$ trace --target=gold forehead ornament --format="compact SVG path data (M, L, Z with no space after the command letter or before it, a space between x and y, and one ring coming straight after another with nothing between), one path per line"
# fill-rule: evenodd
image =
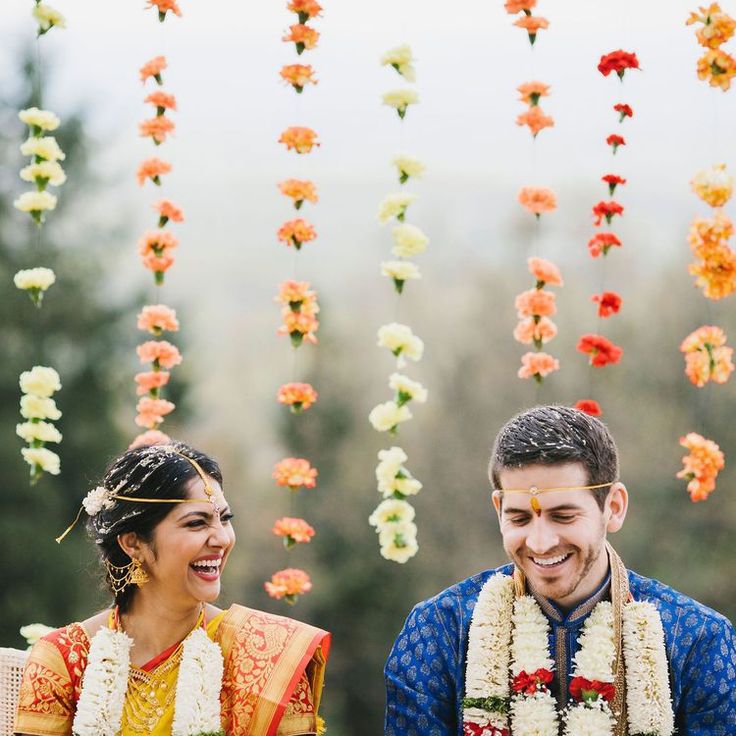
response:
M592 490L612 486L616 481L604 483L584 486L563 487L539 488L533 485L527 488L515 489L494 489L502 494L511 493L527 493L531 495L530 502L530 506L532 510L537 516L541 516L541 508L537 496L543 493L566 491L587 490Z

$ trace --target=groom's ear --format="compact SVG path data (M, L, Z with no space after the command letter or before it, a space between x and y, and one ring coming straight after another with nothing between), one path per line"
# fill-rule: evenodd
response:
M503 493L504 492L497 490L493 490L491 498L492 504L497 514L498 519L500 524L501 520Z

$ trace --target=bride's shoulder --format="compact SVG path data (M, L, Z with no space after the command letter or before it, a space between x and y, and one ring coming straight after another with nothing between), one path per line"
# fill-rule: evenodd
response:
M111 612L109 609L105 609L84 620L80 624L91 640L95 635L103 626L107 626Z

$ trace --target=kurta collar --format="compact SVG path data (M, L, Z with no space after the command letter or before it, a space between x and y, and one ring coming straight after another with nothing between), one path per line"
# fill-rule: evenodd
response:
M555 622L562 625L573 624L587 616L600 601L610 599L610 587L611 575L609 566L609 571L605 579L594 593L586 600L567 613L563 612L555 603L535 591L531 583L527 581L529 591L535 599L546 616Z

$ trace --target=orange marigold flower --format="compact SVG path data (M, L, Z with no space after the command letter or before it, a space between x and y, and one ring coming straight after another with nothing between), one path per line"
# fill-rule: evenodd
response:
M703 289L704 297L714 300L718 300L728 296L736 291L736 254L729 246L720 246L709 250L703 263L695 263L688 266L689 273L696 277L695 285Z
M726 203L732 195L733 191L733 178L727 173L725 164L718 164L708 169L698 172L690 183L693 190L697 195L701 199L712 207L720 207Z
M138 414L135 419L136 425L150 429L154 429L162 422L164 417L170 413L175 409L175 404L169 401L145 396L140 399L136 407Z
M296 491L302 487L310 489L316 487L317 470L310 465L309 461L303 458L296 458L290 457L282 460L275 465L272 476L279 486L289 487L291 491Z
M280 71L280 75L288 84L292 85L297 93L301 93L306 85L311 83L315 85L319 82L313 77L314 72L311 65L292 64L294 65L284 65Z
M605 291L600 294L594 295L591 297L591 301L598 304L598 316L604 318L608 317L620 311L622 300L620 296L614 292Z
M156 117L139 122L139 135L142 137L151 137L155 144L158 145L165 141L167 137L175 128L175 123L164 115L160 115Z
M623 122L626 117L633 117L633 109L627 104L621 103L616 104L612 107L615 111L619 113L619 122Z
M590 355L590 364L595 367L603 367L609 364L615 364L619 362L623 354L623 350L604 337L596 334L586 334L581 337L577 345L577 351Z
M517 89L521 95L519 100L531 106L537 106L540 98L549 95L550 85L545 84L537 81L532 81L518 85Z
M573 407L591 416L597 417L602 416L602 410L599 404L595 400L589 399L580 399Z
M608 185L610 194L612 197L614 193L617 186L626 184L627 180L617 175L611 174L607 174L602 177L602 181L606 182Z
M288 568L273 574L271 580L272 581L264 583L265 589L269 596L276 599L284 599L287 603L292 604L296 603L298 596L308 592L312 589L312 584L308 574L302 570Z
M683 457L683 469L677 473L677 477L688 480L687 489L693 502L706 500L715 487L718 472L725 467L725 458L718 445L711 440L705 438L697 433L692 432L680 438L680 445L688 450L690 454Z
M158 397L158 390L167 384L170 377L170 373L166 371L150 371L136 374L134 378L137 385L137 394L141 396L151 393L154 397Z
M299 23L304 24L311 18L316 17L321 13L322 8L316 0L290 0L287 6L288 10L297 14L298 15Z
M547 29L549 26L549 21L546 19L540 16L525 15L516 20L513 25L527 30L529 41L532 46L535 42L537 34L540 29Z
M139 71L141 81L145 83L149 77L153 77L158 84L162 84L161 72L167 68L167 62L165 56L156 56L141 67Z
M293 346L298 348L305 341L314 344L318 343L315 334L320 324L313 314L303 309L297 313L290 310L284 310L282 313L283 324L277 329L277 334L282 335L289 335Z
M606 201L601 201L593 207L594 225L599 226L604 218L609 225L612 219L616 215L622 215L624 211L623 206L614 201L604 202Z
M176 315L176 311L163 304L156 305L146 305L138 315L137 325L139 329L147 331L155 335L161 335L163 331L169 331L173 332L179 330L179 324Z
M306 48L308 50L316 47L320 35L318 31L302 23L289 26L289 33L281 38L285 42L291 42L295 43L297 54L301 55Z
M532 106L530 109L518 115L516 119L516 124L520 126L526 125L533 136L536 137L540 131L546 128L554 126L554 120L551 116L545 115L540 106Z
M594 259L601 255L605 256L611 247L621 247L621 242L614 233L606 232L601 232L593 236L588 243L590 254Z
M294 280L286 280L280 284L279 293L275 299L279 303L288 307L292 312L299 312L304 303L310 301L316 301L316 292L309 290L310 285L309 282L298 282ZM318 307L313 312L319 311Z
M736 74L736 60L731 55L720 49L710 49L697 61L697 75L700 80L707 81L711 87L720 87L724 92L730 89L731 81Z
M716 49L731 38L736 30L736 20L721 10L719 4L714 3L707 7L699 7L700 13L691 12L690 16L686 22L687 26L699 21L704 26L696 31L696 36L700 45L709 48Z
M612 147L614 155L615 154L619 146L625 145L625 140L622 136L615 134L610 134L606 139L606 143Z
M314 146L318 147L322 144L316 141L317 135L315 131L307 127L292 126L283 131L278 142L283 143L290 150L294 149L296 153L302 154L310 152Z
M177 109L175 96L161 91L154 91L144 99L144 103L149 103L154 105L157 109L157 114L162 115L166 109L176 110Z
M298 543L308 543L315 534L315 530L303 519L299 518L283 517L275 522L272 532L273 534L284 538L284 543L287 549Z
M170 172L172 168L171 164L165 162L158 158L153 157L145 160L141 163L137 172L137 179L140 186L144 184L146 179L150 179L154 184L161 185L160 176Z
M171 442L171 438L163 432L156 430L149 430L136 436L127 449L134 449L140 447L162 444L168 444Z
M597 68L604 76L608 76L614 70L622 81L623 80L626 69L639 69L639 62L635 53L630 53L619 49L608 54L602 55Z
M717 211L713 218L696 218L692 223L688 235L688 241L695 255L700 258L706 259L712 250L728 246L727 241L731 238L734 232L734 227L730 218L721 211Z
M182 362L182 357L177 347L165 340L150 340L137 346L136 351L141 363L153 363L155 368L171 369Z
M169 200L167 199L162 199L153 205L153 207L159 214L159 220L158 227L160 228L164 227L169 220L176 222L182 222L184 219L182 209Z
M148 3L147 8L157 7L158 13L158 17L161 22L165 21L166 13L170 11L181 18L182 13L176 1L177 0L147 0Z
M533 378L540 384L544 377L555 371L559 370L560 366L559 361L551 356L543 352L528 352L521 357L522 365L517 374L519 378L526 379Z
M544 343L548 342L556 336L557 330L556 324L546 317L531 317L521 320L513 332L514 338L519 342L525 344L533 343L537 349L541 349Z
M506 0L504 7L509 14L516 14L522 11L527 14L531 14L531 10L536 6L536 0Z
M281 386L278 391L277 396L278 401L283 404L288 405L293 413L297 413L309 409L318 398L318 394L312 386L308 383L288 383Z
M312 225L303 219L299 218L284 223L278 231L277 236L279 240L288 246L293 245L298 251L304 243L313 240L317 237L317 233Z
M519 318L534 317L548 317L556 314L555 294L551 292L538 289L531 289L520 294L516 297L515 304Z
M278 184L280 190L282 194L292 199L296 210L300 209L305 200L315 203L318 201L318 197L316 187L312 181L308 180L289 179L283 181Z
M562 277L558 267L551 261L536 257L530 257L527 261L530 273L534 276L537 281L537 288L541 289L545 284L559 286L563 285Z
M522 188L519 193L518 198L519 203L538 218L544 213L553 212L557 207L557 203L556 196L551 189L538 187L531 187L527 186Z

